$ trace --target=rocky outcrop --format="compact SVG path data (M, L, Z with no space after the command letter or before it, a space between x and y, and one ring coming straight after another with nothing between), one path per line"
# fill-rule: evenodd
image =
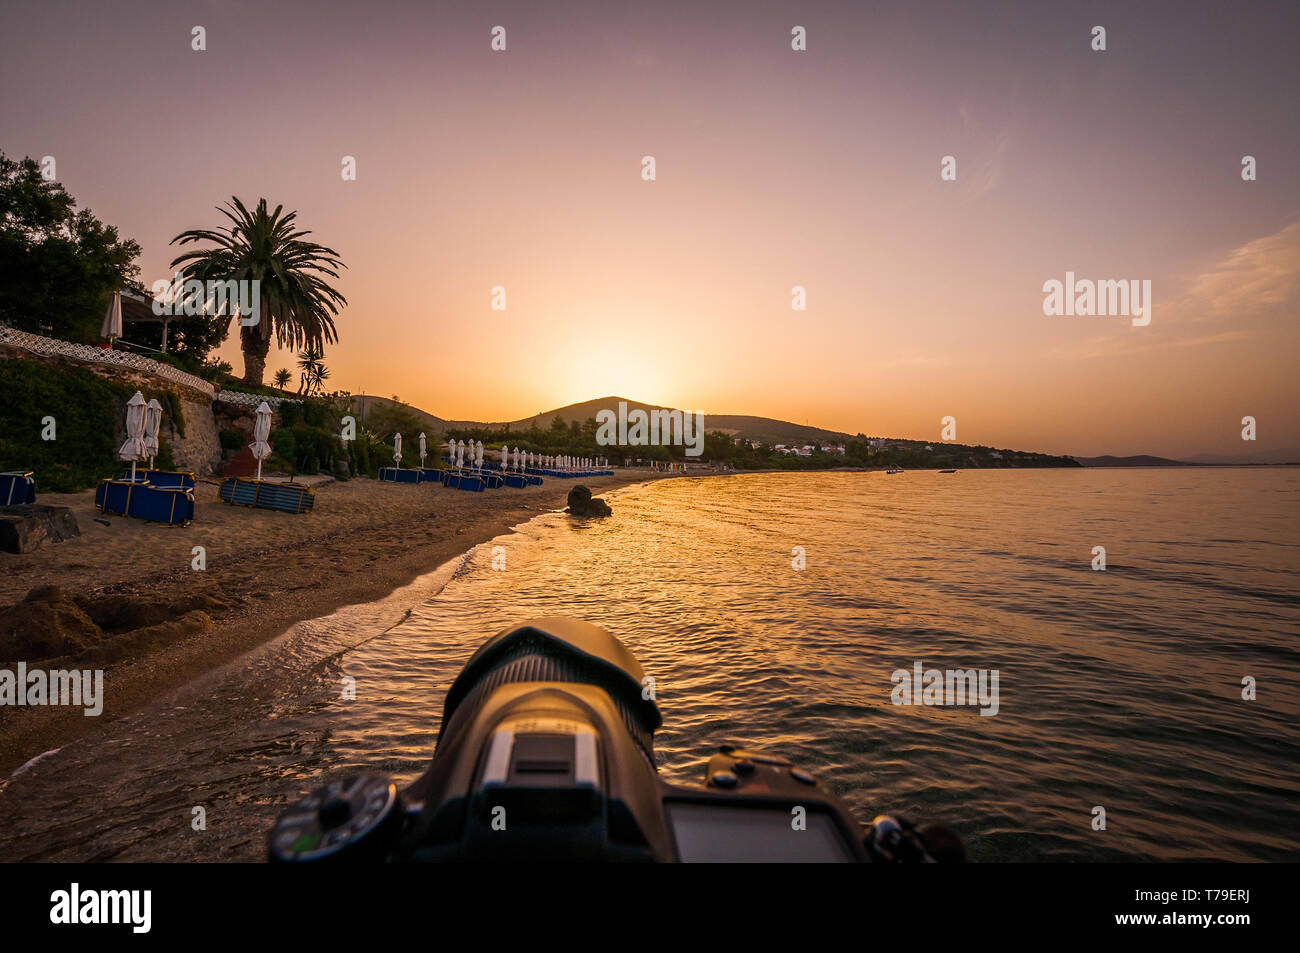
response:
M75 660L83 664L103 664L135 658L211 628L214 624L210 613L223 611L238 601L198 592L174 601L157 601L125 595L69 599L58 586L45 586L32 589L22 601L11 607L0 607L0 665L21 661Z
M47 539L56 542L79 536L80 530L75 517L68 507L33 504L21 504L10 506L0 507L0 550L15 553L29 553L36 549Z
M593 497L589 488L584 485L577 485L572 488L568 495L568 506L565 511L575 516L586 517L603 517L612 515L612 511L608 504L602 499Z
M98 626L73 602L67 599L58 586L45 586L32 589L22 601L11 607L0 609L0 662L12 662L78 655L101 644L103 636Z

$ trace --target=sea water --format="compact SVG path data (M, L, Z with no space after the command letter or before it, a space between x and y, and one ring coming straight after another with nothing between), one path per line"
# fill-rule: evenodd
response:
M660 481L611 494L612 518L586 521L543 513L384 599L301 624L269 646L157 705L43 758L0 789L0 855L8 859L258 859L268 827L282 806L330 773L366 766L408 782L420 773L432 751L447 687L479 643L498 630L540 615L570 614L604 625L624 640L652 677L664 724L656 742L661 773L671 781L698 782L709 754L725 742L771 749L812 770L865 820L883 811L953 826L976 860L1279 860L1300 858L1298 755L1300 751L1300 471L1288 468L1179 468L871 473L762 474ZM898 703L892 674L918 665L941 672L998 672L996 714L969 705Z

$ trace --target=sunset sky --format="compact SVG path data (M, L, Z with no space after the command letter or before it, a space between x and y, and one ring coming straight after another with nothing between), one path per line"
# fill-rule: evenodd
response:
M56 157L58 178L81 204L141 243L143 281L166 278L178 231L221 224L214 207L234 196L284 205L350 266L338 286L350 301L326 359L334 388L399 397L442 417L505 421L606 394L709 412L760 414L852 432L938 439L941 416L956 416L959 441L1067 453L1242 453L1241 417L1257 417L1260 449L1300 447L1300 119L1300 6L1280 3L1084 3L1069 13L1044 3L492 3L54 2L0 12L0 149L10 156ZM1151 325L1135 328L1127 317L1044 316L1042 284L1070 272L1089 279L1150 279L1154 298ZM956 156L957 181L940 181L942 156ZM792 286L806 286L808 311L791 310ZM793 26L807 27L807 51L791 51ZM342 156L357 157L357 181L341 179ZM508 50L492 52L490 30L504 25ZM1241 180L1244 155L1256 156L1258 181ZM207 51L191 50L192 26L206 27ZM1091 50L1093 25L1106 27L1107 51ZM655 156L657 181L641 180L642 156ZM495 285L506 287L507 311L490 310ZM235 333L221 353L242 372ZM293 359L272 352L267 375Z

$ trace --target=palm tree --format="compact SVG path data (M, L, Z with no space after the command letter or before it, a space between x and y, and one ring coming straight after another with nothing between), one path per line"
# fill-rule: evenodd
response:
M282 390L286 388L291 379L291 374L287 368L281 368L275 374L273 380L275 386Z
M237 197L219 210L231 223L217 230L187 230L172 240L172 244L211 242L215 247L192 251L177 257L170 266L180 266L184 277L205 280L260 282L260 308L258 324L240 327L240 340L245 363L244 383L261 387L266 359L273 338L281 348L313 347L318 349L337 340L333 319L347 300L321 277L339 278L337 269L345 267L333 249L303 239L310 231L296 229L296 212L282 213L283 205L268 213L267 200L261 199L251 213Z
M302 394L305 387L310 394L309 384L316 368L319 364L323 356L323 352L318 346L310 345L297 355L297 364L300 371L300 385L298 389L298 394Z
M330 373L324 365L318 362L311 369L309 373L308 384L309 393L321 394L323 391L324 382L328 380Z

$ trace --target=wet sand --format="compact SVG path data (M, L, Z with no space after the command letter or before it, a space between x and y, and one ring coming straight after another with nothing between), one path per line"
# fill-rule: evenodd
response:
M0 708L0 778L37 755L72 741L168 693L196 676L233 659L276 636L298 621L327 614L344 605L374 601L469 549L542 512L563 509L568 490L580 481L597 494L664 475L635 469L612 477L577 480L547 480L542 487L467 493L432 485L399 485L360 480L317 486L314 510L301 516L221 504L215 482L199 482L195 520L189 527L171 527L101 514L93 506L93 492L40 495L39 502L71 507L81 528L81 538L45 545L30 555L0 554L0 606L16 603L34 587L56 585L70 597L119 595L152 602L208 593L221 606L211 611L213 627L151 652L107 667L104 676L104 712L89 718L77 707ZM192 569L196 545L206 550L206 570Z

